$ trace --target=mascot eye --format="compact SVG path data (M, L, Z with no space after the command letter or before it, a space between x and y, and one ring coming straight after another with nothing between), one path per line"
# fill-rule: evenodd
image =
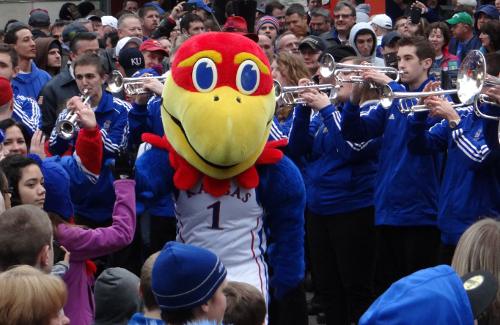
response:
M195 64L193 68L192 75L193 83L196 89L201 92L208 92L212 90L215 86L217 82L217 71L215 63L211 59L203 58L198 60Z
M260 72L258 68L256 63L250 60L244 60L240 65L238 69L236 79L236 83L238 90L242 93L246 95L250 95L256 90L259 85L260 79Z

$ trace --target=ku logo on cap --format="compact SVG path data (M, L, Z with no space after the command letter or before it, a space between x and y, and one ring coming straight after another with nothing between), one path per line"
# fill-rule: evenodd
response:
M475 289L480 286L483 282L484 278L482 275L476 275L467 280L463 285L465 289L465 290L469 291Z
M131 65L134 66L141 66L142 64L142 58L140 57L136 57L138 58L133 58L129 59L131 60Z

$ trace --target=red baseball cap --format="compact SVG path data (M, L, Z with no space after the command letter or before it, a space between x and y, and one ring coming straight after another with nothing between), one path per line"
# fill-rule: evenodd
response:
M0 106L4 105L13 99L13 92L10 81L4 77L0 77Z
M223 32L233 32L244 35L245 36L253 40L253 41L258 42L258 35L253 33L248 33L248 29L246 20L243 17L239 16L231 16L227 18L225 23L222 29Z
M162 52L167 56L169 55L168 51L163 47L159 41L152 39L148 39L142 43L139 49L142 53L142 51L157 52Z

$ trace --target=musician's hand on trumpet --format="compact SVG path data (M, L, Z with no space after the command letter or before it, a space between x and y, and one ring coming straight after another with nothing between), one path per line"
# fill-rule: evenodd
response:
M498 86L493 86L488 88L485 92L485 96L486 95L496 102L496 103L500 105L500 85L496 85Z
M424 99L423 102L430 110L429 116L434 117L440 117L445 119L449 121L455 121L460 120L460 117L456 111L453 107L451 102L444 98L440 96L429 96Z
M77 116L77 121L81 128L90 129L94 129L97 125L95 115L92 109L88 105L83 103L81 97L73 96L67 103L67 107L70 111L75 113Z
M305 102L307 106L311 107L314 111L319 111L324 108L331 104L330 98L325 92L319 91L316 89L304 89L300 94L300 96ZM311 84L311 80L304 78L300 79L298 85L301 86L305 86Z
M362 74L363 79L369 82L372 82L376 84L381 86L386 85L395 80L392 79L384 73L379 71L380 70L372 69L366 69L366 71L363 71Z

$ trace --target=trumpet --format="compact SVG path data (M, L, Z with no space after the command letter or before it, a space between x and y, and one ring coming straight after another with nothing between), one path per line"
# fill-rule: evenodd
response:
M123 90L124 90L126 94L130 96L143 94L150 93L144 87L144 80L149 79L156 79L163 83L165 82L167 76L153 76L131 77L124 77L119 71L115 70L111 73L108 82L108 88L111 93L118 93Z
M404 74L404 72L391 67L384 67L369 65L346 64L342 63L337 63L332 55L327 53L322 56L320 63L320 73L323 77L327 78L334 75L336 79L340 82L362 83L366 81L359 75L352 75L345 79L339 75L346 73L360 73L364 72L368 70L375 70L385 74L392 74L396 77L395 82L399 81L401 74Z
M403 113L420 112L430 110L424 105L412 105L406 108L404 100L412 100L416 98L421 98L431 96L442 96L446 95L457 94L461 104L453 104L454 107L466 106L473 104L480 93L485 83L486 73L486 66L484 57L481 52L477 50L473 50L465 57L460 67L457 78L457 88L448 90L440 90L424 92L394 92L387 84L382 88L380 104L385 108L389 108L395 99L399 100L398 108Z
M281 86L278 80L274 80L274 89L276 98L276 102L281 99L285 104L290 105L301 104L305 104L305 101L301 98L299 96L302 91L309 89L314 89L325 92L329 91L329 96L330 100L336 99L337 90L341 87L337 85L327 84L312 84L301 86Z
M76 134L77 126L77 114L73 111L68 111L68 112L65 118L56 124L55 129L57 135L65 140L69 140L73 138ZM87 105L91 97L88 93L88 89L84 89L80 98L84 104L82 105Z

